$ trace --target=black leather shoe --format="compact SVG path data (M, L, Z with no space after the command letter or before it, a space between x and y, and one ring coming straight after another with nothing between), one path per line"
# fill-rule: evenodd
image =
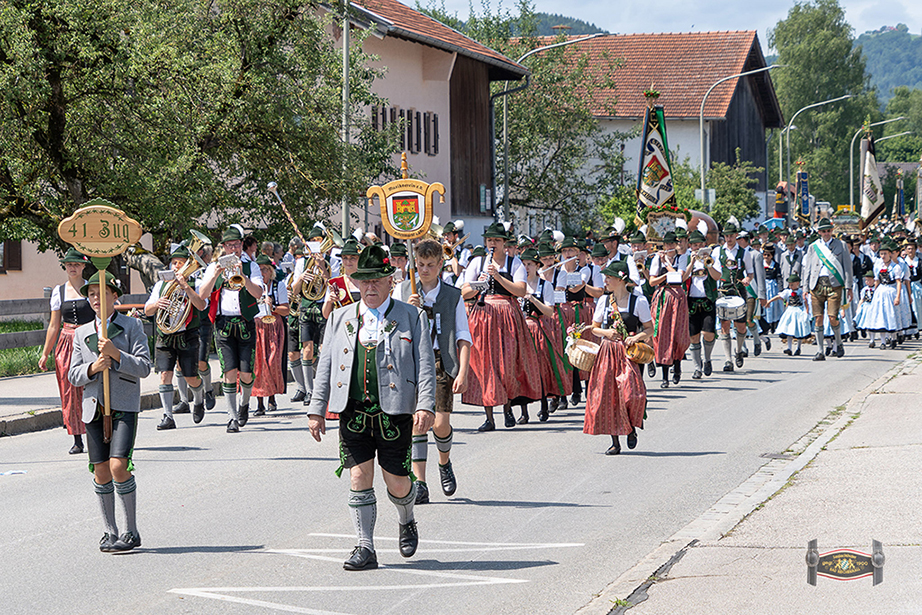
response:
M724 373L725 372L733 372L734 368L732 363L728 361L729 362L726 362L723 368Z
M227 433L239 433L239 424L237 420L229 420L226 430Z
M563 411L568 409L569 405L566 396L561 396L558 401L558 404L557 409Z
M832 351L832 347L831 346L827 346L824 352L825 356L829 356L830 355Z
M258 406L256 411L254 412L254 416L265 416L265 408L262 406Z
M114 546L119 538L113 534L105 533L99 543L99 550L106 553L115 551Z
M761 344L758 344L754 345L754 351L753 355L757 357L761 355L762 349Z
M511 409L507 410L504 410L504 424L506 428L512 428L516 426L516 421Z
M839 358L843 357L845 355L844 346L840 344L837 348L836 353L836 357Z
M527 424L528 424L530 418L528 413L527 410L523 410L521 416L516 420L516 424L522 425Z
M821 352L817 352L813 359L813 361L825 361L825 355Z
M417 481L416 486L417 491L416 495L415 504L417 505L430 503L428 487L426 483L421 481Z
M290 399L290 402L297 402L302 401L305 399L305 395L306 395L305 391L299 389L296 392Z
M703 372L705 376L709 376L711 375L713 370L711 361L705 361L704 363L704 367Z
M73 455L78 454L80 454L84 452L84 448L81 444L77 444L75 443L69 451L69 454Z
M164 415L161 422L157 427L157 430L168 430L175 429L176 425L174 419L168 415Z
M656 373L656 370L654 362L651 362L647 364L647 372L649 377L654 377Z
M356 546L353 551L350 557L344 562L343 566L344 570L353 571L369 570L378 568L378 564L375 552L360 546Z
M456 480L450 460L444 465L439 464L440 479L443 492L445 496L451 496L455 493L457 486Z
M661 383L660 388L665 389L669 387L669 381L667 380L663 380Z
M205 405L208 410L214 409L216 402L216 398L213 390L207 390L205 393Z
M307 393L303 401L303 405L305 406L309 406L311 402L312 395L312 391L311 393Z
M770 351L772 346L771 343L771 339L767 337L765 337L764 342L766 350L766 351Z
M112 547L113 551L118 552L125 552L141 546L141 538L140 536L129 531L122 534Z
M238 423L241 428L246 425L248 421L249 417L249 408L248 404L240 404L238 411Z
M861 329L860 332L862 338L866 338L867 336L867 332L865 329Z
M190 408L188 402L181 402L176 406L175 406L173 410L173 414L186 414L190 413Z
M896 349L897 345L897 341L895 339L891 339L890 342L890 348L892 349Z
M192 417L195 424L199 424L203 419L205 415L205 406L204 402L199 404L194 404L193 409Z
M578 392L574 392L571 397L571 403L575 406L581 403L581 393Z
M557 411L561 398L553 397L548 399L548 413L552 414Z
M800 356L801 352L801 350L802 349L798 348L794 351L793 355L796 356Z
M748 348L747 348L744 346L743 350L739 353L737 354L741 354L744 358L748 358L749 354Z
M270 401L267 405L267 412L273 412L277 411L277 404L275 404L271 402Z
M620 454L621 450L620 442L618 437L616 435L614 442L610 448L606 450L605 454L611 456Z
M702 379L702 373L701 371L696 369L693 373L692 378L694 380L698 380Z
M742 352L737 352L736 354L735 361L736 367L740 368L743 367L744 361L744 353Z
M672 380L674 384L678 385L680 382L682 373L680 363L675 363L673 367L673 373Z
M783 350L783 354L790 356L793 354L791 349L787 349L787 348Z
M482 432L495 431L495 423L489 420L485 420L485 422L479 427L478 427L477 431Z
M627 445L629 449L634 449L637 444L637 437L636 428L634 428L631 433L627 437Z
M539 422L545 422L549 420L549 413L547 409L543 408L537 413L537 415Z
M412 557L415 553L419 542L417 525L415 521L410 521L408 524L399 524L399 550L401 555L405 558Z
M849 334L849 338L851 342L857 341L858 337L858 333L857 331L853 331Z

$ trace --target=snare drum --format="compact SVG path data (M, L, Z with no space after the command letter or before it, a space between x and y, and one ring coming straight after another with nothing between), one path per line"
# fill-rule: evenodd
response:
M715 303L716 307L716 312L719 319L727 321L734 321L746 318L746 301L742 297L734 296L720 297Z

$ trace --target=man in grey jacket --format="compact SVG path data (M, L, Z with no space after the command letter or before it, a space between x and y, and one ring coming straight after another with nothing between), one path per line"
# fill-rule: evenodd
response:
M802 266L804 285L811 297L812 313L815 320L815 332L818 351L813 361L825 361L824 348L824 316L828 315L830 325L835 336L835 352L837 357L844 356L839 315L843 297L843 290L846 290L848 303L852 302L853 298L852 282L853 270L848 249L843 242L833 237L833 226L828 218L824 218L819 221L817 229L821 237L806 249Z
M140 403L140 380L150 374L151 364L147 337L139 320L119 314L114 309L116 299L122 292L113 274L105 273L106 292L100 293L98 272L80 289L97 315L94 321L81 326L75 331L74 346L68 377L73 386L84 387L82 422L86 423L89 461L106 529L99 546L102 552L128 551L142 544L136 525L136 489L131 456L134 447ZM105 442L102 411L104 404L103 379L101 372L109 369L109 404L112 414L112 434L110 442ZM115 518L115 493L124 506L127 531L119 535ZM107 315L106 334L101 336L102 326L100 319L102 301L106 301Z
M375 457L381 467L389 498L397 506L399 522L399 549L402 556L411 558L419 543L413 508L416 497L416 487L411 478L411 447L413 430L424 433L433 426L435 415L435 365L428 323L424 314L417 308L389 298L394 269L382 247L370 246L360 253L357 271L351 277L359 286L362 299L358 304L347 305L333 312L328 321L309 412L309 430L318 443L325 432L325 412L339 413L340 465L337 475L345 468L349 469L351 484L349 505L359 542L344 565L345 570L377 569L373 538L376 513L376 500L373 485Z

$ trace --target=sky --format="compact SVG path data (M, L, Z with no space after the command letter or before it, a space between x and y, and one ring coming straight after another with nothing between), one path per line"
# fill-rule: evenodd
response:
M794 2L790 0L769 0L753 2L744 0L658 0L651 2L636 0L534 0L535 11L559 14L581 19L613 33L678 32L728 30L757 30L765 54L770 53L767 42L767 31L786 16ZM869 30L876 30L885 25L893 26L904 22L912 34L922 34L922 0L838 0L846 12L846 19L853 28L855 37ZM446 10L466 20L472 4L480 13L482 0L444 0ZM510 10L514 8L514 0L504 0L502 6ZM498 0L489 0L495 13Z

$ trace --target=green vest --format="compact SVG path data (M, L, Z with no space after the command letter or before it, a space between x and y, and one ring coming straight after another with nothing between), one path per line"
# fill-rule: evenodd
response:
M198 310L192 305L190 305L191 309L192 318L185 327L185 330L192 330L200 327L202 311ZM162 283L160 289L160 295L161 299L169 283ZM190 288L194 285L190 284Z
M353 363L349 394L350 398L360 402L377 405L379 401L376 356L377 346L367 348L358 342L358 334L356 340L356 355ZM361 329L361 319L359 325Z
M257 301L244 287L239 292L239 301L241 314L245 319L250 321L254 320L259 311ZM244 261L241 268L242 274L249 279L251 268L251 261ZM226 281L221 273L216 281L215 288L219 291L223 288ZM217 295L217 300L220 301L220 291ZM220 311L220 304L218 308Z

